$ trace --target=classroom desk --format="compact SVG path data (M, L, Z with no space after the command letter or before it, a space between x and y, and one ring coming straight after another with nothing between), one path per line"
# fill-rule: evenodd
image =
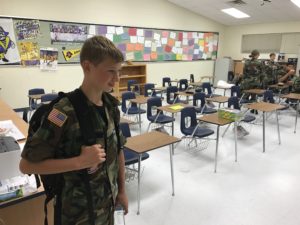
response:
M257 103L247 104L245 106L246 108L255 110L264 112L263 113L263 152L265 152L265 113L268 112L276 111L277 126L277 130L278 136L279 144L281 144L280 133L278 115L278 110L283 109L284 107L284 106L277 104L270 103L264 102L255 102Z
M120 119L120 123L128 123L129 125L134 123L134 121L126 119L126 118L121 117Z
M207 101L211 101L214 102L219 103L219 107L220 109L220 104L223 103L223 104L227 102L228 102L229 97L225 96L216 96L214 97L206 98Z
M197 119L204 122L217 125L216 143L215 160L215 166L214 171L216 174L217 170L217 164L218 154L219 136L219 130L220 126L231 124L234 121L232 121L218 117L218 113L213 113L215 114L207 114L201 117L198 117ZM235 160L237 163L237 125L235 121L234 123L234 127L235 133L234 131L235 139Z
M167 87L156 87L152 88L153 91L157 91L160 92L161 96L161 99L164 92L166 92L167 88Z
M267 90L261 89L247 89L249 90L244 90L245 93L259 95L265 94L263 93Z
M4 221L6 225L39 225L43 224L44 218L44 201L45 197L44 193L43 188L39 188L38 191L27 196L7 201L0 203L0 218ZM12 120L13 122L23 134L27 138L28 124L19 117L11 108L7 103L0 99L0 120ZM48 207L48 213L49 225L53 224L53 212L52 201Z
M299 111L299 110L300 94L294 93L289 93L291 94L283 95L282 98L285 98L290 99L297 100L297 106L295 116L295 126L294 133L296 133L297 121L297 119L298 115L297 115Z
M181 96L185 96L186 97L186 101L188 104L189 100L189 96L190 97L194 95L194 92L193 91L189 91L185 90L187 91L180 91L175 93L176 95Z
M148 99L151 97L147 97L140 95L142 96L137 96L135 97L137 98L128 100L132 103L134 103L138 104L139 111L140 109L141 111L141 106L142 104L146 104ZM141 113L139 113L139 128L141 134Z
M195 87L202 87L203 82L192 82L188 84L192 86Z
M172 114L172 118L174 118L174 114L180 112L183 108L188 107L190 107L190 105L181 103L175 103L175 104L163 106L158 107L157 109L163 111L167 112ZM174 136L174 120L172 123L172 136ZM174 107L178 107L177 106L179 107L176 109L172 108Z
M223 91L223 96L227 95L226 94L226 91L231 89L231 87L221 87L217 86L213 88L216 89L223 89L224 93Z
M277 84L272 84L274 85L270 85L267 87L277 89L281 91L284 89L289 88L290 85L286 84L281 85Z
M173 154L172 156L173 148L173 144L181 141L180 139L166 134L161 132L155 131L151 131L153 132L146 133L139 135L127 138L127 142L124 147L138 154L139 154L138 169L138 182L137 199L138 203L137 212L138 216L140 213L140 187L141 165L141 158L143 153L163 147L169 145L170 147L170 165L171 169L172 191L172 196L176 195L175 194L174 187L174 182L173 161Z

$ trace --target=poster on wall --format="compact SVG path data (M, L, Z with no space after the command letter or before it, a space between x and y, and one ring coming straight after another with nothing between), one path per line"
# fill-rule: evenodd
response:
M25 40L36 39L40 33L40 25L39 20L18 20L14 22L15 30L17 35L17 39L20 41Z
M18 47L20 55L21 61L21 65L24 66L30 66L39 65L40 61L38 43L36 42L18 42Z
M59 23L50 23L50 33L51 41L52 43L59 42L72 42L76 43L79 42L79 43L83 42L87 39L88 33L88 26L86 25L75 25Z
M58 50L55 48L40 48L40 69L44 71L53 71L57 70L58 58Z
M68 61L73 58L79 56L81 49L70 49L68 50L63 50L62 52L64 57L66 61Z
M9 64L16 63L20 62L20 58L18 50L16 46L16 41L13 28L13 23L12 19L0 19L0 64Z

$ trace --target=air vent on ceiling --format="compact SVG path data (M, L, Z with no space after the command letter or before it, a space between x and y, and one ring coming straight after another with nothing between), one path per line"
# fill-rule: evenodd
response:
M246 5L246 2L245 2L241 0L235 0L227 2L228 4L233 5Z

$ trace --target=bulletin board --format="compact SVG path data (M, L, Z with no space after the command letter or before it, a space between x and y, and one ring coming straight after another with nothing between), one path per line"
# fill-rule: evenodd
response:
M185 61L204 60L213 60L217 58L219 34L214 32L189 31L136 27L93 24L53 21L20 18L4 17L0 17L0 64L20 64L24 66L32 66L41 64L47 61L49 57L61 64L79 63L79 57L81 46L86 39L95 35L101 35L106 37L112 41L124 54L125 60L141 62Z

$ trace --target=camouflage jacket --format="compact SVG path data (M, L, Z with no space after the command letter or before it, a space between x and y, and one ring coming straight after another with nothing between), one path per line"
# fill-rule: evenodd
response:
M114 120L120 122L119 111L117 107L118 101L108 93L103 93L103 104L105 108L108 123L107 127L105 122L101 117L95 106L90 101L88 104L94 114L92 118L96 134L100 137L95 141L105 147L105 142L103 134L107 133L106 146L106 162L98 166L98 170L89 175L95 214L97 215L96 224L99 224L104 212L103 209L112 206L116 197L118 190L117 183L119 167L118 155L120 151L117 147L117 138L114 124ZM83 141L78 121L74 109L69 100L65 97L56 104L54 108L67 117L66 121L59 127L48 119L44 120L41 126L33 136L27 140L26 144L22 153L22 157L32 162L37 162L48 159L59 158L69 158L80 155ZM88 216L86 190L80 174L76 171L63 173L64 180L64 184L62 192L62 225L88 225ZM125 138L120 132L121 146L125 145ZM115 114L116 118L111 117Z
M264 74L264 69L263 65L261 61L257 60L253 59L255 60L246 60L245 62L243 74L243 78L246 79L253 79L253 78L257 80L261 80L261 76L262 78Z
M264 69L265 73L264 73L265 75L263 79L265 83L269 85L272 84L277 83L277 71L282 67L276 62L272 61L268 60L269 61L265 61Z
M292 91L292 92L296 93L300 93L300 77L299 76L295 76L293 80Z
M245 62L243 74L243 78L241 82L241 89L242 91L254 88L261 88L262 81L263 75L264 77L263 65L261 61L257 60L246 60Z

